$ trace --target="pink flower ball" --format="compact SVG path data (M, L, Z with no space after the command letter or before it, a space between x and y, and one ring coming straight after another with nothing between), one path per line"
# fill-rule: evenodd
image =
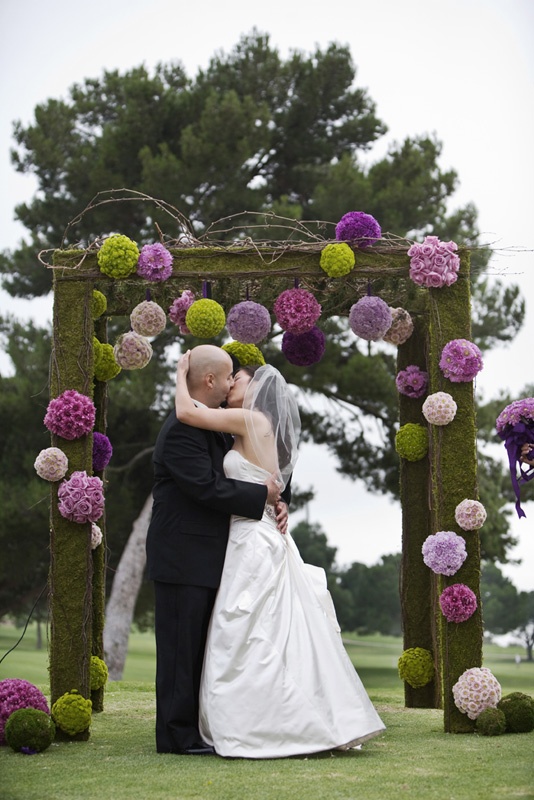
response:
M351 307L349 314L349 323L352 330L357 336L369 341L376 341L381 340L392 324L392 315L391 310L385 301L378 297L374 296L364 296Z
M444 425L448 424L454 419L457 409L457 405L451 395L445 392L437 392L428 396L424 402L422 408L422 412L425 418L430 424L439 425Z
M447 343L443 349L439 364L444 376L452 382L468 382L473 380L483 367L482 355L477 345L470 341L465 339L456 339Z
M410 365L404 370L399 371L396 377L396 386L399 393L412 398L419 398L426 392L428 384L428 373L421 370L417 365Z
M469 499L465 499L455 507L455 519L457 523L462 529L467 531L476 530L482 527L487 517L487 513L483 505L478 501Z
M64 452L60 449L55 447L51 447L41 451L34 462L34 467L38 475L42 478L48 481L55 482L61 480L66 474L68 467L68 459Z
M81 524L88 522L95 522L102 516L104 509L104 503L103 484L99 477L89 477L85 471L75 471L68 480L63 481L58 489L59 511L63 517L71 521Z
M466 714L470 719L475 720L485 709L496 707L501 698L502 691L500 684L488 668L480 667L474 667L464 671L452 688L453 697L456 706L461 712Z
M164 310L156 303L152 301L143 301L134 308L130 315L130 319L132 330L144 337L152 337L158 335L165 330L167 320Z
M454 242L441 242L437 236L427 236L422 244L414 243L407 252L410 259L410 278L418 285L430 288L440 288L451 285L456 282L460 265L460 259L455 253L457 246Z
M456 623L460 623L465 621L471 617L477 608L477 601L474 592L464 584L458 583L445 588L441 594L439 600L441 610L448 622Z
M226 320L226 326L233 339L244 344L256 344L265 338L271 330L271 318L268 309L264 306L256 302L250 301L243 301L233 306L228 313Z
M73 390L67 390L50 402L44 419L44 423L48 430L64 439L73 440L89 433L94 427L96 415L96 411L93 401L88 397Z
M190 307L195 301L195 296L193 292L189 290L184 290L181 295L181 296L175 299L169 309L168 314L171 321L179 327L181 333L185 335L190 334L190 331L185 322L187 313Z
M294 288L283 291L274 302L273 310L278 323L282 329L295 334L302 334L312 329L320 316L322 308L313 295L305 289Z
M34 708L50 715L50 711L45 696L36 686L25 680L21 679L5 679L0 681L0 745L6 745L5 734L5 726L11 714L15 711L25 708Z

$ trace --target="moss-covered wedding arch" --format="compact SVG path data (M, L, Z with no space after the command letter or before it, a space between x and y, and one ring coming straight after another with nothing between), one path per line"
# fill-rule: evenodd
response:
M450 287L423 290L410 280L407 243L386 238L367 250L354 249L357 264L346 277L328 278L320 265L320 251L329 242L221 245L168 247L173 257L173 274L163 283L149 282L135 274L123 279L108 278L98 270L96 247L85 250L56 250L53 255L54 291L53 339L50 390L53 399L69 388L93 398L97 411L95 431L106 432L106 384L93 378L93 336L106 343L106 317L93 321L91 310L94 288L107 295L107 316L128 315L150 288L151 298L166 310L183 289L199 292L204 281L210 281L213 298L227 310L247 295L271 309L275 298L298 279L300 287L311 290L322 306L323 316L348 315L349 309L366 291L370 279L375 293L392 306L400 306L411 313L415 326L413 335L398 348L398 369L411 364L427 365L430 392L447 391L459 406L455 419L448 426L429 425L429 452L426 458L414 462L401 459L402 549L401 592L405 649L421 647L434 653L435 679L420 689L405 684L405 705L415 707L443 707L446 732L471 732L475 724L453 703L452 686L467 668L482 666L482 624L479 593L480 547L478 530L465 535L468 558L452 579L434 574L422 561L421 546L428 535L441 530L462 533L455 520L455 506L466 498L478 499L473 383L450 383L437 366L444 344L455 338L471 339L469 252L461 249L458 280ZM103 708L103 689L90 691L90 655L103 656L105 547L91 548L91 525L68 521L58 511L57 484L51 484L50 671L52 702L73 689L93 699L93 711ZM472 616L462 624L449 623L441 613L438 601L442 588L458 581L468 586L475 593L479 606ZM52 435L52 444L62 449L69 459L69 471L85 470L92 475L92 433L70 442ZM423 422L421 400L399 395L400 424ZM88 729L75 737L86 740Z

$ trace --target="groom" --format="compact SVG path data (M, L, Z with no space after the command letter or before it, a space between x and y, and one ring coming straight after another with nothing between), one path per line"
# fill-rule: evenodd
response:
M223 470L223 457L232 445L231 436L191 427L178 421L173 410L163 425L156 442L153 458L154 469L153 508L146 544L148 576L155 588L156 684L156 744L158 752L198 755L213 753L213 748L201 741L198 729L198 695L208 626L223 568L231 514L260 520L266 503L276 505L281 494L273 475L262 485L225 478ZM233 384L233 365L230 356L223 349L210 345L199 345L191 351L188 387L194 401L216 409L224 402ZM286 512L281 511L280 524L284 527Z

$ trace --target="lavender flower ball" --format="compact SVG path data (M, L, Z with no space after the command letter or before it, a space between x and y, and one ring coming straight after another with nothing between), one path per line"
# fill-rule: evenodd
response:
M271 329L271 318L268 309L264 306L256 302L250 301L244 301L233 306L228 313L226 321L226 326L233 339L245 344L255 344L259 342L267 336Z
M14 711L25 708L34 708L49 714L50 712L45 696L36 686L25 680L21 679L5 679L0 681L0 745L5 745L5 725L10 716Z
M336 240L350 241L361 248L368 247L376 241L381 238L381 227L373 216L361 211L352 211L345 214L338 223L336 227Z
M508 432L518 423L525 423L530 426L534 418L534 397L529 397L514 401L503 409L497 418L496 423L496 428L497 432L502 439L505 439Z
M173 261L171 253L160 243L144 245L140 252L137 267L137 274L149 281L156 282L161 282L167 280L172 274L172 265Z
M465 339L456 339L447 343L443 349L439 364L444 376L452 382L468 382L473 380L483 367L482 355L477 345L470 341Z
M298 366L310 366L320 361L324 354L325 350L325 337L323 332L316 326L310 330L302 334L295 334L290 331L286 331L283 335L281 349L288 361L292 364Z
M381 339L391 326L392 322L392 315L391 310L385 301L378 297L374 296L364 296L351 307L349 314L349 323L352 330L357 336L369 341L377 341Z
M422 546L422 551L424 563L435 573L450 576L455 574L464 562L467 556L465 541L462 537L451 531L440 531L435 534L428 536Z
M112 457L113 451L111 443L108 437L104 434L97 432L93 432L93 447L92 464L94 472L99 472L105 469Z
M426 392L428 384L428 373L421 370L418 366L410 365L406 369L399 372L396 377L396 386L399 393L411 398L419 398Z

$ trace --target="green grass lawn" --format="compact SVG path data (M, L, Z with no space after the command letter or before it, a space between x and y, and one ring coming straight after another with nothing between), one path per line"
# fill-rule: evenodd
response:
M0 797L5 800L130 800L135 797L146 800L294 800L389 800L405 796L413 800L501 800L534 798L534 733L496 737L444 734L441 711L404 709L402 685L397 676L396 663L402 649L401 639L390 637L358 637L346 647L387 727L385 734L365 744L361 751L328 753L310 757L260 761L156 755L154 747L154 700L153 681L155 664L153 634L132 634L124 680L107 685L104 713L94 715L89 742L54 743L46 752L31 757L14 753L8 748L0 748ZM11 677L26 678L47 692L47 652L35 650L35 629L30 629L21 644L0 663L0 679ZM502 684L503 692L520 691L534 693L534 664L515 664L513 655L521 649L485 646L485 662ZM21 632L0 625L0 657L16 640Z

